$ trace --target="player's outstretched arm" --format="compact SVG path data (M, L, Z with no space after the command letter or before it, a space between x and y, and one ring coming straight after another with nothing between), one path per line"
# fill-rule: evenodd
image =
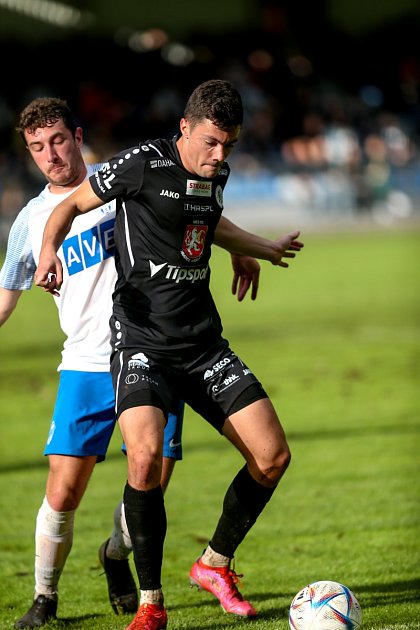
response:
M39 262L35 275L35 284L53 295L59 295L58 291L61 287L63 278L62 264L56 253L70 230L75 217L99 206L103 203L93 191L89 181L86 181L75 191L54 208L45 226Z
M275 265L287 268L289 266L287 262L282 259L286 258L294 258L297 253L303 248L304 244L298 240L301 231L297 230L280 237L276 240L269 240L244 230L229 220L224 217L219 222L215 234L215 244L226 249L232 253L249 256L260 259L267 260Z

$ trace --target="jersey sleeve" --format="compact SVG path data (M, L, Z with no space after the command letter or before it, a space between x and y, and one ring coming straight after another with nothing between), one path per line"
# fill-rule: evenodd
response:
M130 198L138 194L143 182L144 176L144 165L147 154L144 154L144 147L135 146L116 155L98 171L91 175L89 179L93 190L98 197L104 201L108 201L116 197Z
M0 287L11 290L27 290L31 288L36 270L36 264L33 255L29 235L28 221L29 213L28 207L25 207L17 216L10 230L5 261L0 272Z

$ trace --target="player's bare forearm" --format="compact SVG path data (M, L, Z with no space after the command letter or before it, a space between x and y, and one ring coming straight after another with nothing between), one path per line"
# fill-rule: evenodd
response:
M0 288L0 326L2 326L8 319L14 310L20 296L22 292L21 290L11 290L3 288Z
M224 217L219 222L215 235L215 243L234 254L238 254L269 261L274 265L288 267L288 263L283 260L283 258L294 258L297 253L303 248L304 244L298 240L301 231L297 230L283 236L276 240L269 240L244 230L229 220Z
M35 275L35 284L54 295L58 295L58 290L61 288L63 275L61 262L56 253L70 230L74 217L76 216L74 207L66 200L57 206L51 214L45 226L44 231L38 266Z

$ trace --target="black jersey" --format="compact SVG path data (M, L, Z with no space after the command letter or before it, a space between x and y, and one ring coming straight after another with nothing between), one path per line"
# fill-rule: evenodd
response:
M230 171L226 162L215 179L206 179L189 173L182 165L174 138L170 140L160 139L148 140L113 157L102 169L89 179L93 190L102 201L117 200L115 236L116 254L115 258L118 277L114 294L114 320L123 322L125 330L131 330L130 340L122 341L123 346L131 345L131 341L141 342L144 347L155 348L163 343L177 348L192 343L213 341L219 337L222 331L221 321L209 289L210 277L209 261L215 230L223 209L223 193Z

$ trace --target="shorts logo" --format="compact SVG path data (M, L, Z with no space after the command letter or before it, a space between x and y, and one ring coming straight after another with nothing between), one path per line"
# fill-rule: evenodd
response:
M149 361L145 354L141 352L138 353L133 355L129 361L128 362L128 369L130 370L138 368L144 369L148 370L150 366L149 367L148 361Z
M215 394L222 392L228 388L233 384L239 380L240 380L240 377L235 374L232 374L227 377L218 385L216 385L212 386L212 392Z
M225 358L213 365L211 369L207 369L204 375L204 380L209 380L219 372L225 368L230 362L230 358L226 357Z
M212 182L206 181L191 180L187 179L186 195L193 195L207 197L211 197L212 191Z
M132 385L138 382L139 380L139 375L136 373L131 373L127 375L125 379L125 383L128 385Z
M203 253L208 226L187 225L185 230L183 242L183 255L188 259L199 259Z
M48 446L51 442L53 438L55 432L56 426L54 419L51 424L47 440L47 444Z

